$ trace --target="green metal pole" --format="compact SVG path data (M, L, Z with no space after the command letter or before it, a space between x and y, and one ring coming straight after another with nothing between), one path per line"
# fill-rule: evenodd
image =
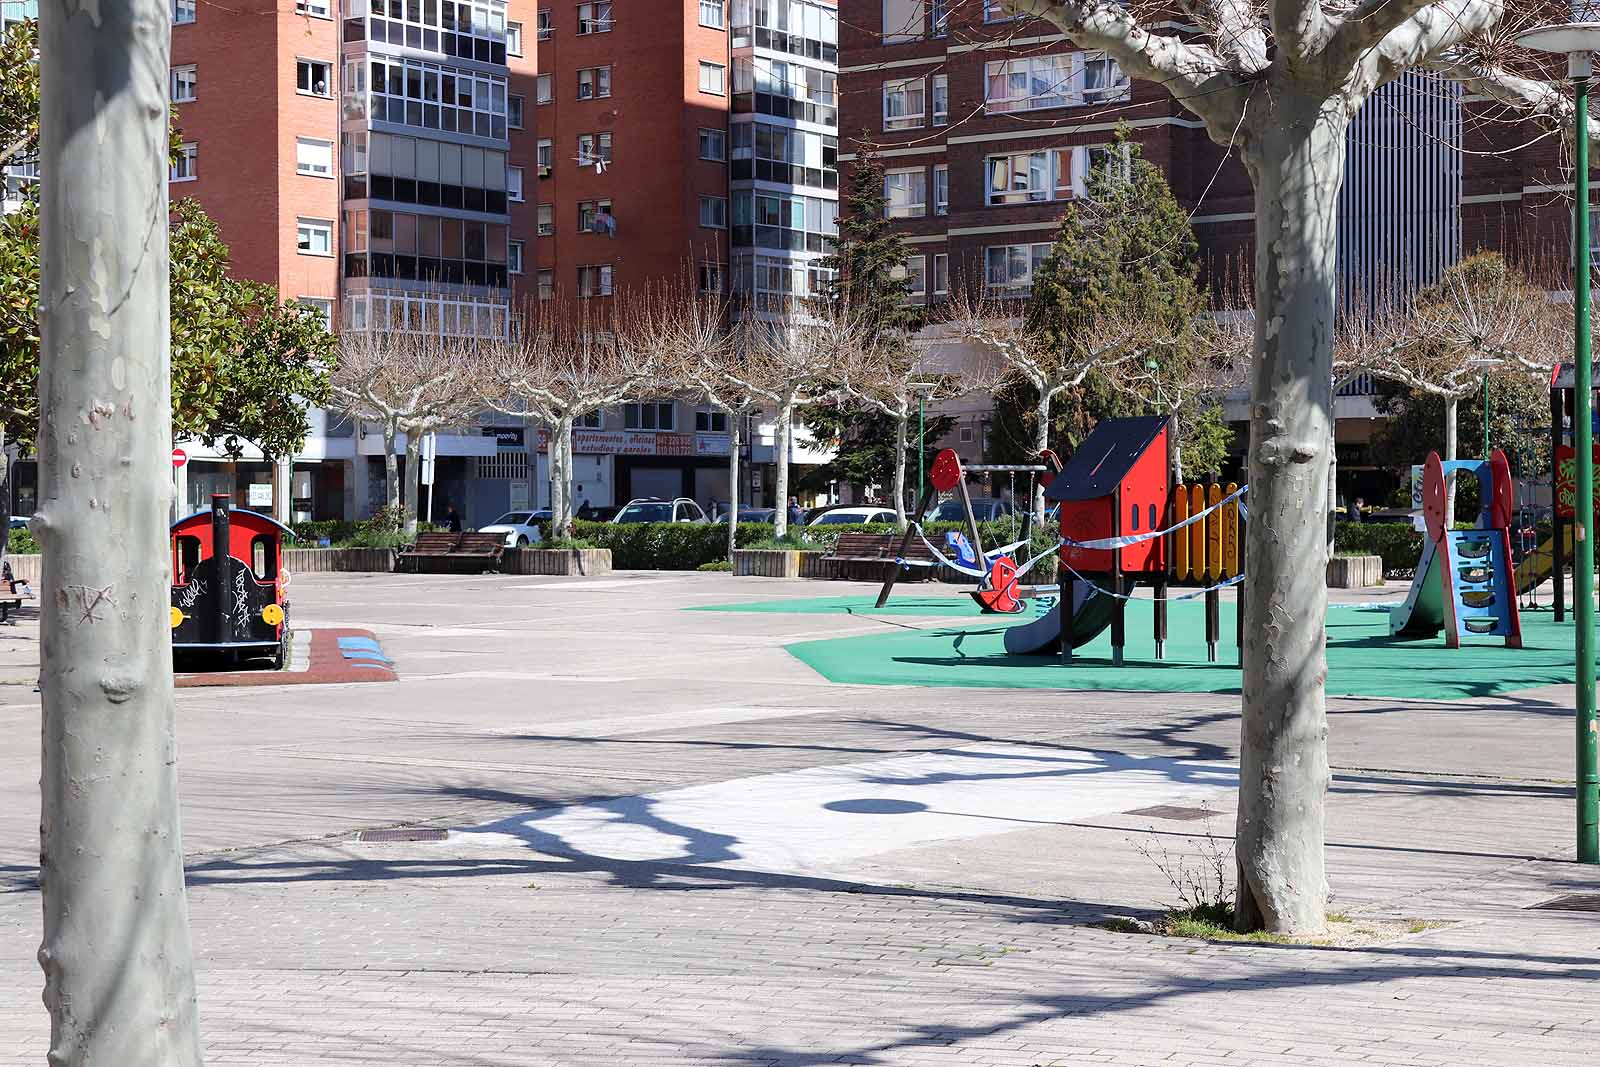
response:
M1488 459L1490 452L1490 411L1489 378L1488 372L1484 371L1482 386L1482 419L1483 445L1481 455L1482 459Z
M1580 863L1600 863L1600 763L1597 759L1596 682L1594 651L1594 526L1591 335L1590 316L1592 261L1590 247L1588 100L1589 78L1574 78L1576 113L1575 154L1575 363L1574 446L1576 453L1574 596L1576 670L1577 858Z
M918 392L918 468L919 472L918 483L918 494L922 493L926 488L924 430L924 408L925 394Z

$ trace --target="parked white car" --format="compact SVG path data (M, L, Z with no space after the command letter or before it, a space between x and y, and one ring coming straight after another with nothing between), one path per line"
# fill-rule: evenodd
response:
M646 523L705 523L709 521L703 510L694 500L687 498L677 498L670 501L657 498L637 498L628 502L610 521L615 524Z
M812 527L839 524L886 523L892 524L897 522L896 514L893 510L879 507L847 507L832 509L816 517L808 525Z
M507 512L492 523L481 528L479 532L505 534L505 545L510 548L520 548L539 543L542 539L542 532L536 523L539 517L536 513L528 511Z

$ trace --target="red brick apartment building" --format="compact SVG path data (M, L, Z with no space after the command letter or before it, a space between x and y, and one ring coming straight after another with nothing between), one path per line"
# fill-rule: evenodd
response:
M907 266L920 300L938 303L954 285L977 285L999 295L1024 296L1070 199L1081 194L1084 172L1122 125L1166 175L1178 201L1188 212L1210 270L1228 270L1253 256L1254 196L1243 167L1157 84L1128 80L1104 54L1075 48L1047 21L1006 17L995 0L840 0L841 161L847 169L864 140L885 165L889 211L917 253ZM1510 121L1502 110L1436 77L1414 74L1379 91L1352 126L1340 216L1340 278L1346 294L1389 292L1427 283L1449 264L1480 248L1565 262L1569 252L1571 176L1562 169L1559 139L1531 121ZM1343 476L1359 469L1375 418L1372 382L1360 379L1342 386L1337 404ZM989 415L969 404L960 411L955 447L975 456L983 451ZM1190 30L1175 16L1152 29L1176 33ZM1243 419L1243 403L1229 413Z

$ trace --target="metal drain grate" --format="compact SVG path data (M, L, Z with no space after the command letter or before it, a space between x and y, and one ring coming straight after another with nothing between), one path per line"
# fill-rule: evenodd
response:
M358 835L358 841L383 843L443 841L447 839L447 831L442 829L389 829L387 830L363 830Z
M1600 912L1600 894L1568 894L1531 906L1528 910L1549 910L1587 912Z
M1212 809L1164 805L1158 805L1124 812L1125 815L1177 821L1195 821L1215 816L1220 813Z

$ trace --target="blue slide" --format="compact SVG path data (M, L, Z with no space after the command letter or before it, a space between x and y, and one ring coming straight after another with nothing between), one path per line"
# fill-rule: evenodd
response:
M1407 637L1431 637L1437 635L1444 627L1444 607L1438 570L1440 562L1435 541L1426 540L1417 566L1412 584L1405 601L1390 610L1390 636Z

